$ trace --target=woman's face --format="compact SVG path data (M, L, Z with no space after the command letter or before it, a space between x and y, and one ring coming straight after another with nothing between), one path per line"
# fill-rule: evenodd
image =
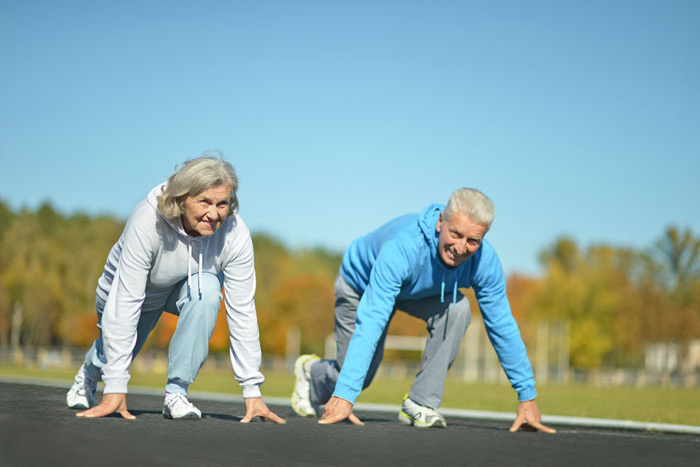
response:
M221 185L216 187L210 188L194 196L186 196L181 205L183 212L181 216L184 229L190 236L212 236L225 220L229 212L230 204L231 188L225 185Z

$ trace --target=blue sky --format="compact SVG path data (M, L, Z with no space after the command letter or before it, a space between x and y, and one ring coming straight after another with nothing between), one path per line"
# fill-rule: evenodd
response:
M15 1L1 0L0 9L0 198L17 210L49 200L61 212L107 213L125 218L136 203L180 163L209 149L219 150L238 168L242 216L253 232L268 232L292 248L320 246L341 251L353 240L399 214L421 211L430 202L445 202L452 190L464 186L478 187L496 202L496 219L489 235L507 272L539 273L538 253L561 235L570 235L583 246L602 243L646 249L672 224L700 231L700 1L388 1Z

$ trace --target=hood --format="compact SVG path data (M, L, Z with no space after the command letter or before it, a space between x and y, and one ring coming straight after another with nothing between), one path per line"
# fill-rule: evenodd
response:
M437 257L438 238L438 234L436 229L437 223L441 213L445 209L445 205L435 203L430 205L421 212L419 216L418 223L426 242L431 248L431 256L439 262L444 269L444 267Z
M198 240L202 237L190 237L185 231L180 217L169 219L163 216L158 210L158 205L157 198L162 192L166 185L166 181L151 190L148 195L147 198L148 203L156 210L158 217L164 221L174 232L183 237L189 242Z
M436 203L430 205L422 211L419 216L418 223L426 242L430 249L430 253L433 264L442 271L441 284L441 302L444 302L444 297L446 285L446 277L452 278L453 299L453 303L456 304L458 285L459 272L466 262L455 268L449 268L445 266L439 257L438 250L438 233L436 229L438 220L441 214L445 210L445 205Z
M203 255L202 251L203 247L201 244L205 237L201 236L195 237L188 235L185 230L180 217L169 219L162 215L158 210L157 205L158 205L157 198L162 192L167 182L164 182L151 190L147 197L147 201L153 208L156 212L159 219L173 231L171 232L163 232L164 240L172 234L178 236L183 242L187 244L188 250L188 274L187 278L188 288L188 293L191 294L192 284L192 263L189 258L195 258L193 251L193 244L199 244L198 258L196 260L198 271L198 290L200 298L202 292L201 288L202 274L201 268L203 259Z

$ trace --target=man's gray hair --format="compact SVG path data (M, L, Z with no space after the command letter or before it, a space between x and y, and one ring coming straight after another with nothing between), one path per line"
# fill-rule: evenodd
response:
M489 229L493 221L495 212L493 203L487 196L477 189L469 188L460 188L451 194L443 214L449 219L453 213L458 212L469 217L472 221L487 227Z
M157 198L158 212L168 219L172 219L182 215L181 202L188 196L195 196L211 188L222 186L227 186L231 188L229 211L227 217L234 215L238 208L238 201L236 193L238 188L238 180L233 166L215 153L206 153L196 158L185 161L175 173L170 176L162 192Z

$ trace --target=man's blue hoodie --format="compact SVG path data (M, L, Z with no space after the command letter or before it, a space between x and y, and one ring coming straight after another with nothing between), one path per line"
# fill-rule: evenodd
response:
M437 223L445 205L434 204L429 206L420 214L410 214L399 217L352 243L343 256L341 274L348 284L362 296L357 310L356 325L333 395L354 403L362 389L368 369L379 340L387 325L397 301L422 299L428 297L440 297L444 300L446 289L456 303L458 288L473 287L488 335L510 382L522 402L536 398L535 383L529 359L516 322L512 315L506 292L505 278L497 253L486 239L474 255L456 268L447 268L439 258Z

